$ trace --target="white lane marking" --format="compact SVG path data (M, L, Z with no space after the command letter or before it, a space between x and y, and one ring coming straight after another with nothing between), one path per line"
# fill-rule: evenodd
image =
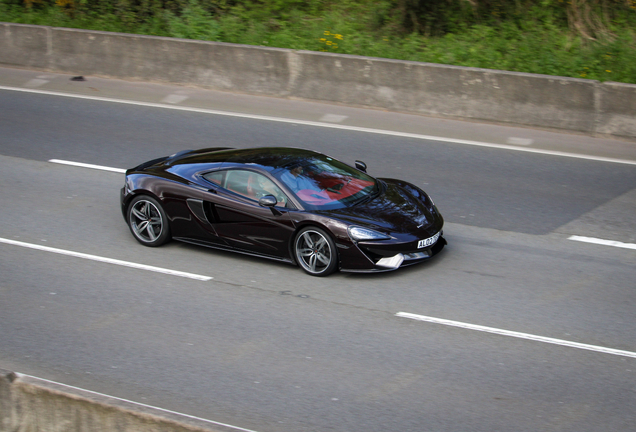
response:
M32 88L39 87L49 82L49 80L45 79L35 78L37 79L32 79L25 83L24 85L27 87Z
M0 238L0 243L38 250L48 252L89 260L122 266L149 271L175 276L193 279L203 281L208 281L213 279L213 277L206 276L158 267L125 261L93 255L71 251L44 246L2 238Z
M69 385L45 379L24 374L15 371L15 375L20 378L25 377L45 382L59 386L107 398L155 410L166 413L173 414L191 419L229 428L245 432L256 432L256 431L218 422L190 415L153 406L105 394Z
M187 96L175 94L171 94L163 98L161 102L165 103L176 104L184 101L189 98Z
M320 118L321 123L322 122L339 123L347 119L349 117L344 115L330 114L326 114Z
M519 332L511 331L495 328L477 325L461 322L426 316L403 312L398 312L396 316L415 320L456 327L506 336L530 340L545 343L592 351L620 356L636 358L636 352L627 351L580 343Z
M621 248L632 249L636 250L636 244L632 243L625 243L617 241L607 240L589 237L579 236L574 235L567 238L570 240L588 243L600 245L616 247Z
M74 166L86 168L95 169L114 172L120 173L124 173L127 171L124 169L116 168L97 165L83 163L70 161L60 160L56 159L52 159L47 162L59 164Z
M65 97L141 106L217 115L294 124L344 130L415 139L451 143L481 147L500 149L539 154L588 160L621 164L636 165L636 160L629 160L571 153L492 143L433 136L418 134L342 125L324 122L307 121L248 114L189 107L118 99L65 93L35 89L17 88L4 86L0 86L0 90L18 91L22 92L44 94Z

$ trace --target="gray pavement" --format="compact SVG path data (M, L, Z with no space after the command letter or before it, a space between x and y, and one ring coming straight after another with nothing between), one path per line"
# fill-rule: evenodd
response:
M162 83L137 82L102 78L94 76L86 76L84 81L72 81L73 75L11 68L0 68L0 86L65 93L70 95L106 98L154 104L159 104L255 115L268 116L338 125L385 130L439 137L443 139L466 140L525 148L586 154L595 156L636 160L636 144L634 140L604 137L592 137L581 134L517 127L479 122L461 121L373 109L290 99L258 96Z
M633 243L636 223L636 166L442 142L264 121L0 90L0 238L211 276L213 280L202 282L0 243L0 367L261 432L306 431L627 431L634 427L636 358L403 319L394 314L407 312L636 353L634 311L636 250L568 241L573 234ZM424 265L380 275L337 274L325 279L311 278L292 266L176 243L154 249L141 247L130 235L117 205L122 174L48 163L52 157L124 168L176 149L220 143L240 147L264 143L309 145L348 161L361 157L369 163L371 174L406 178L430 191L447 220L445 232L450 245L438 258ZM180 91L191 91L207 107L279 117L330 119L370 127L404 131L430 124L442 130L446 121L359 109L92 78L80 83L31 71L0 70L0 86L48 79L36 87L57 91L80 84L123 98L159 101ZM503 144L510 137L532 139L535 147L547 135L545 148L636 160L631 143L547 132L457 122L448 130L493 142L495 135L480 135L476 130L500 131Z

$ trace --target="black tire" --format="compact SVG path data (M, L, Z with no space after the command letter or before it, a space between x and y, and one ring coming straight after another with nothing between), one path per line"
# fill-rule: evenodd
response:
M170 231L167 217L161 205L155 198L145 195L141 195L134 198L128 207L127 214L127 219L129 227L135 239L145 246L156 247L164 244L170 240Z
M295 259L299 266L307 273L313 276L326 276L334 272L338 266L338 256L336 246L330 235L323 230L319 228L311 226L300 230L294 241L294 246L293 250Z

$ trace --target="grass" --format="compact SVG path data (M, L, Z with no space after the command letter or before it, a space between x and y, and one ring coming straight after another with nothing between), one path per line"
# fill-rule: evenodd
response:
M291 2L282 2L278 10L265 10L236 6L214 13L203 7L199 0L189 0L178 13L165 9L141 18L137 15L116 10L86 11L69 10L68 6L36 4L31 9L13 0L0 0L0 21L117 32L174 37L367 56L542 74L636 84L636 12L627 12L607 25L594 40L560 25L540 10L530 11L523 19L493 20L487 22L455 25L452 32L435 36L418 33L404 34L390 18L390 3L348 0L329 9L307 10L307 1L294 8L283 8Z

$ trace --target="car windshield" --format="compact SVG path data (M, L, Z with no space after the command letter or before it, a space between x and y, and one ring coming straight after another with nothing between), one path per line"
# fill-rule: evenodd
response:
M303 159L274 170L272 174L288 187L307 209L321 210L334 209L349 207L372 196L378 192L378 186L376 180L370 176L328 156L316 155L306 159Z

